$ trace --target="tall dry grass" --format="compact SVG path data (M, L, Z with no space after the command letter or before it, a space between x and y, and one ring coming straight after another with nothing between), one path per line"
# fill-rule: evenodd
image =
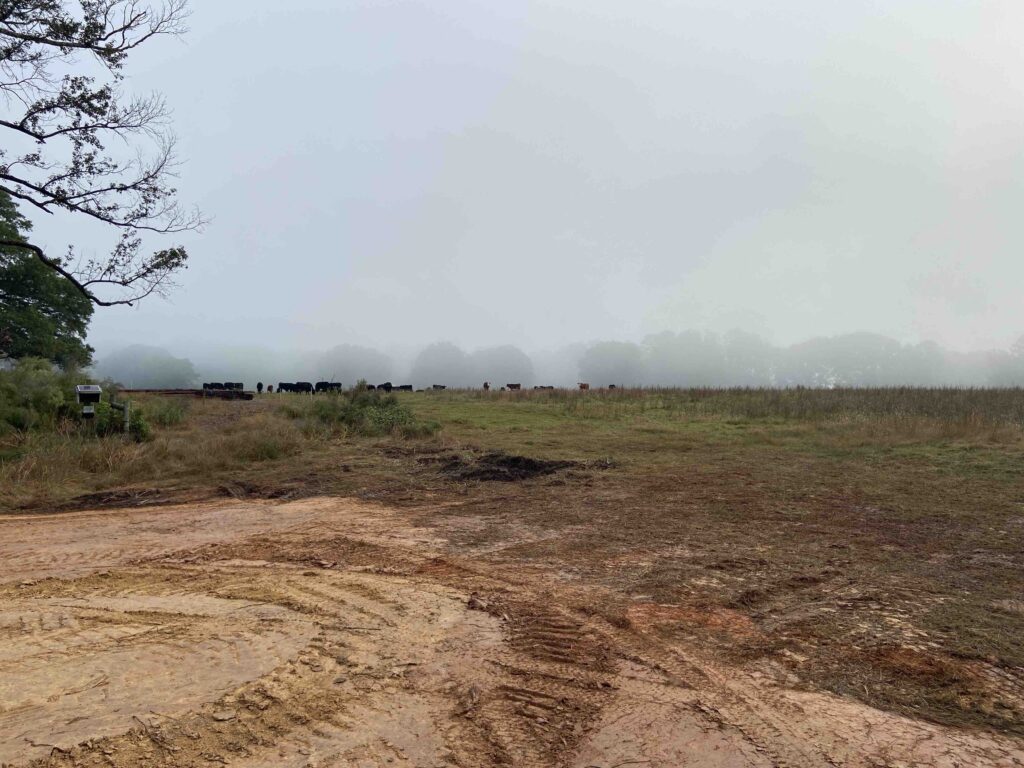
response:
M584 391L572 389L508 391L454 390L421 393L415 396L453 399L492 400L516 403L560 406L566 415L584 418L625 418L641 414L680 418L716 417L820 422L886 420L892 426L902 421L914 428L927 424L940 425L952 434L971 433L994 427L1024 428L1024 388L918 388L912 387L819 389L798 387L782 389L758 388L702 388L698 389L642 388L603 389Z

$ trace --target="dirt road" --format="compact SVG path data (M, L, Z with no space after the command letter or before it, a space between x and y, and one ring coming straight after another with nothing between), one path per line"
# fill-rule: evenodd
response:
M334 497L290 502L238 501L0 519L0 764L108 766L566 766L573 768L776 766L1024 766L1024 744L995 734L952 730L887 713L833 695L795 688L783 668L735 666L702 647L667 642L654 630L666 617L685 622L674 607L645 603L630 607L628 621L611 621L595 608L622 597L551 568L495 561L452 541L466 534L455 517L424 526L429 510L395 509Z

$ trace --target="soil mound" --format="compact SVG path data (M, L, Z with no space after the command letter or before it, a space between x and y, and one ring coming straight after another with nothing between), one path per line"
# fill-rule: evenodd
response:
M460 456L451 456L441 462L440 473L450 479L514 482L552 474L562 470L579 466L578 462L570 461L545 460L499 452L490 452L470 460Z

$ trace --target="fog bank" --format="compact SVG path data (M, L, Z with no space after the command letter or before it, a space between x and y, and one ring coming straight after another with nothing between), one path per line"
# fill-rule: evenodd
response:
M201 381L242 381L250 390L258 383L338 381L349 387L361 379L376 384L388 381L425 388L436 385L479 388L486 381L496 388L507 384L569 386L585 381L593 386L731 387L736 386L1024 386L1024 336L1008 349L966 353L949 350L933 342L906 345L885 336L866 332L814 338L787 346L773 344L755 334L737 330L723 334L695 331L653 333L639 342L601 341L573 344L554 350L528 352L511 345L465 350L450 342L440 342L417 349L380 350L353 344L338 344L322 351L292 351L252 347L215 347L167 350L137 346L97 353L96 372L134 387L171 387L195 385Z

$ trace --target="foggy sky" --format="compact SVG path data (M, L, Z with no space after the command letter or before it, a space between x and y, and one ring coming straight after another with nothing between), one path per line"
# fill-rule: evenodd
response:
M691 329L754 331L778 344L855 331L878 332L908 343L929 339L959 350L1006 347L1024 331L1021 291L1024 280L1024 52L1019 43L1024 7L1018 0L823 2L817 0L670 2L364 2L251 0L243 4L195 0L187 36L148 44L129 63L130 89L165 93L180 140L182 201L199 205L213 220L203 233L183 238L193 257L170 300L97 311L90 337L98 352L132 343L158 344L185 355L212 344L300 350L359 343L399 353L446 340L470 349L508 344L535 351L598 339L640 340L647 333ZM98 250L110 242L63 219L36 220L38 240L59 253L72 237Z

